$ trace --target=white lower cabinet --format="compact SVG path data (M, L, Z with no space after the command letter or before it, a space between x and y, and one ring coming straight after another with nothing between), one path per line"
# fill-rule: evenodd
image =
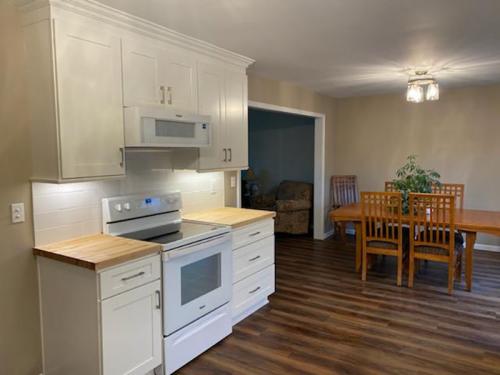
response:
M100 272L42 257L37 258L39 281L44 364L43 375L146 375L162 364L162 339L161 262L160 255L156 254L105 269Z
M232 321L234 325L252 314L261 307L268 303L268 296L275 292L274 244L275 242L272 219L265 219L238 229L233 232L233 294L231 304Z
M161 282L158 280L116 296L101 301L103 373L107 375L142 375L160 365L162 361L162 344L161 305L160 294Z

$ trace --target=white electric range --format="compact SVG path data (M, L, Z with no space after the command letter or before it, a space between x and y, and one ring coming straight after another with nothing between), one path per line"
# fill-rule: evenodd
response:
M103 199L103 233L157 243L163 245L162 262L163 328L164 344L164 374L170 374L231 333L232 327L229 303L232 295L232 257L231 236L229 227L182 221L180 211L182 206L180 192L147 194L107 198Z

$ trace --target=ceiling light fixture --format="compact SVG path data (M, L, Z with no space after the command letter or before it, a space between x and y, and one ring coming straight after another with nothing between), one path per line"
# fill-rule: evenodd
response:
M420 103L425 100L430 101L434 101L439 100L439 86L435 78L426 71L417 71L412 75L411 75L408 81L407 94L407 101L414 103ZM425 90L425 96L423 95Z

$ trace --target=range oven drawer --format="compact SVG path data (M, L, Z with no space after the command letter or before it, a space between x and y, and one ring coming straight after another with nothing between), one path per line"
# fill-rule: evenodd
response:
M273 234L272 236L268 237L239 248L233 251L233 284L269 266L274 264L274 251L275 239Z
M103 271L99 274L100 286L100 299L105 299L132 289L158 279L161 277L161 256L159 255L150 256L129 262Z
M165 374L170 374L178 369L208 349L227 336L232 332L232 328L230 307L229 304L224 305L180 330L164 338L164 358Z
M274 219L266 219L257 222L237 229L233 231L233 250L237 249L250 243L255 242L262 239L270 236L274 234Z

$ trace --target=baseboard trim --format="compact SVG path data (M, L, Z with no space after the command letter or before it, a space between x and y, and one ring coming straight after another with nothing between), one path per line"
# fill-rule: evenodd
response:
M323 238L322 238L323 240L328 238L334 235L334 231L335 232L333 228L332 230L328 231L323 234Z
M485 251L496 252L500 252L500 246L496 245L490 245L486 244L476 243L474 247L475 250ZM347 230L346 228L346 233L351 235L355 235L356 233L354 228L348 228Z
M496 245L481 244L477 244L477 242L474 247L475 250L487 251L494 252L500 252L500 246Z

